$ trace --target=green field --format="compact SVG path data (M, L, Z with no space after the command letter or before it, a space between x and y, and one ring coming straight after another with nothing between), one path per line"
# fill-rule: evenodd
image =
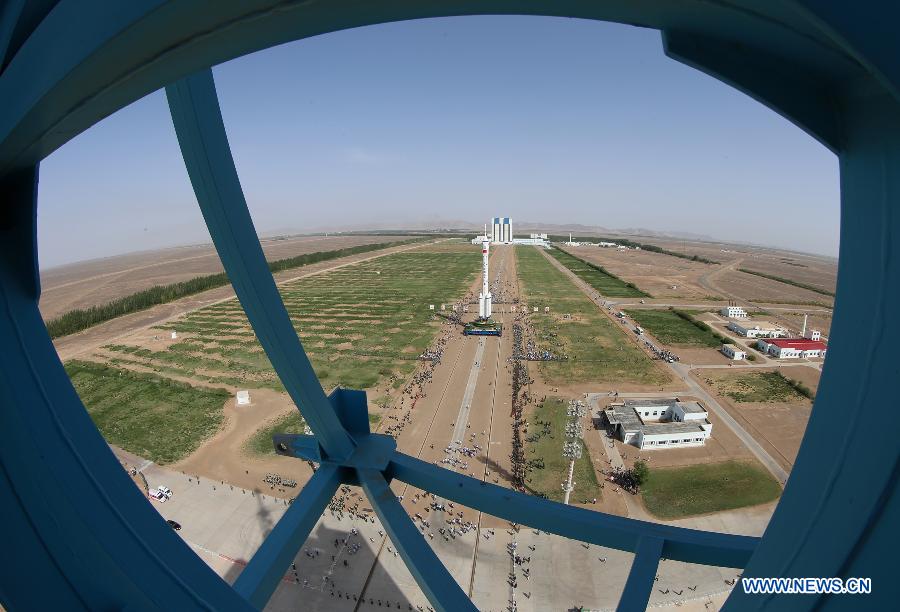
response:
M252 454L259 455L275 455L272 439L273 434L291 433L294 434L303 434L305 423L298 410L294 410L271 425L260 429L245 443L245 449Z
M647 481L640 490L647 511L662 519L674 519L695 515L763 504L777 499L781 493L781 488L776 480L759 465L729 461L723 463L665 468L653 468Z
M660 368L644 353L624 337L624 332L613 322L535 247L516 248L518 273L526 305L539 307L540 312L527 315L535 331L535 340L540 348L569 356L569 360L556 362L538 362L541 376L549 384L609 383L623 382L659 385L670 381L668 374ZM543 312L544 305L552 309L548 315ZM564 314L572 315L570 319L563 319Z
M764 372L755 372L716 379L709 379L717 391L739 402L747 403L758 402L778 402L791 401L804 398L803 394L793 387L789 380L776 371L766 371Z
M642 291L633 284L624 281L599 266L585 261L555 247L548 252L552 256L605 297L650 297L650 295Z
M662 343L671 346L694 347L720 347L723 342L708 327L704 329L692 322L685 319L672 310L651 310L635 309L627 311L627 314Z
M91 362L71 361L64 366L95 424L108 442L159 464L172 463L190 454L207 438L216 432L223 420L223 406L232 395L225 389L195 387L157 375L134 372Z
M438 245L390 255L299 280L279 286L284 302L319 378L326 390L339 385L358 389L371 388L386 378L396 382L414 371L418 356L432 342L440 322L428 308L429 304L449 303L461 297L479 270L480 254L477 249L457 243L453 245ZM174 322L160 326L160 336L166 338L170 330L178 331L181 339L160 350L116 344L103 347L120 366L132 364L151 368L163 375L176 375L215 384L284 390L237 301L232 300L197 310Z
M567 439L564 434L567 417L566 409L569 402L559 398L549 397L528 415L529 427L525 445L527 461L543 460L544 467L531 470L526 484L532 493L545 495L552 500L563 501L563 492L561 486L567 477L569 460L562 456L562 446ZM587 499L600 498L600 489L589 453L582 440L582 457L576 461L573 478L576 484L571 496L571 501L578 502ZM547 428L537 424L537 420L549 423ZM529 436L537 439L533 442L528 440Z

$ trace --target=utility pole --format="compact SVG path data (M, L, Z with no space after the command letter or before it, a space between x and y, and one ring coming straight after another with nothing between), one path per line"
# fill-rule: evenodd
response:
M575 461L581 458L582 450L583 427L579 420L586 414L586 408L583 402L572 400L569 404L567 411L567 415L570 419L565 428L565 434L569 441L564 442L562 455L570 460L566 482L561 485L564 492L564 504L568 506L571 492L574 490L575 483L573 479Z

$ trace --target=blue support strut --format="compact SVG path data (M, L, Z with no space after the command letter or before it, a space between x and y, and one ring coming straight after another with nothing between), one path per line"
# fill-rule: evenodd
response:
M174 125L187 170L201 210L224 267L254 331L286 389L328 455L335 458L348 458L356 446L332 408L300 343L269 269L250 215L231 153L218 101L212 71L208 69L167 86L166 92Z

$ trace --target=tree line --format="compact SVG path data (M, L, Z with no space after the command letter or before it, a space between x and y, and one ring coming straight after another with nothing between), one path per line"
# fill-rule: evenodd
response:
M832 297L835 297L834 293L812 285L777 276L764 273L744 268L739 268L739 271L749 274L754 275L801 288L820 294Z
M46 326L51 338L57 338L78 332L121 316L147 309L151 307L229 284L228 276L224 272L215 274L201 276L185 281L152 287L98 306L75 309L47 322ZM361 245L328 251L315 252L269 262L269 268L272 273L348 256L421 241L426 238L417 238L408 240Z
M643 250L667 255L687 260L708 264L719 264L720 262L696 255L692 255L675 251L668 250L655 245L636 242L625 238L614 238L590 236L591 237L573 237L572 240L578 242L598 242L596 241L610 242L631 248L639 248ZM552 235L547 238L553 242L563 242L568 241L568 236Z

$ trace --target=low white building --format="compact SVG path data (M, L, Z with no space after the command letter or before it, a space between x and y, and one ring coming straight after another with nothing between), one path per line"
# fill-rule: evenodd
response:
M720 312L722 316L732 319L746 319L750 317L744 308L738 306L728 305L730 306L723 307Z
M827 351L827 346L823 341L800 338L802 339L762 339L757 341L757 345L760 350L779 359L790 358L815 358L824 357Z
M682 402L675 398L669 399L644 399L626 400L622 403L610 404L602 413L601 422L609 432L623 442L643 450L663 448L702 446L711 435L712 426L705 408L697 401Z
M739 349L735 345L729 344L723 344L720 350L724 355L730 359L735 360L742 360L746 359L747 352Z
M780 326L772 322L759 320L739 321L733 320L729 322L727 327L738 334L748 338L778 338L787 336L787 330Z

